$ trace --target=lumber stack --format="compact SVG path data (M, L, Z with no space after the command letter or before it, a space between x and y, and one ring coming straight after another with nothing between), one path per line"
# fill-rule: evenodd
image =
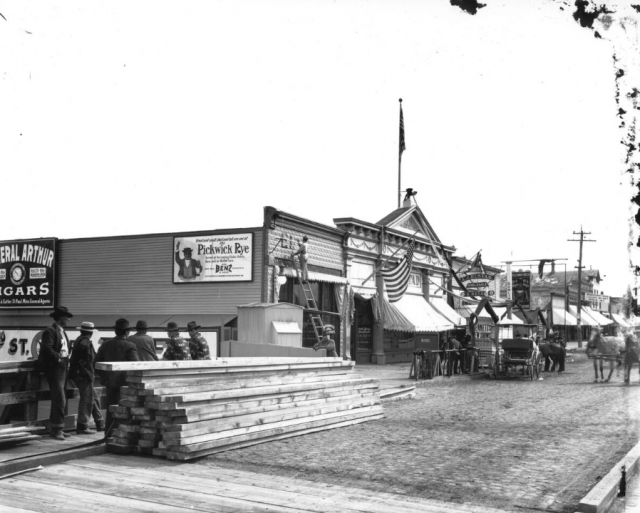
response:
M109 408L120 423L108 448L113 452L150 454L176 460L187 460L245 446L359 423L384 417L380 396L378 379L357 378L353 371L354 363L335 358L233 358L202 361L178 361L99 363L96 368L102 371L127 371L127 386L122 388L120 403Z
M42 431L42 427L28 426L24 426L22 427L16 427L0 428L0 449L27 442L42 438L33 432Z

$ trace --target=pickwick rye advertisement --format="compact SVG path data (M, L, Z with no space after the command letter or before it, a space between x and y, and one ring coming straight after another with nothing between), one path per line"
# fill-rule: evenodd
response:
M57 238L0 242L0 309L25 309L32 308L45 309L54 307L54 296Z
M174 259L173 282L180 283L225 282L252 281L253 239L253 233L237 233L233 234L206 235L187 237L174 237Z

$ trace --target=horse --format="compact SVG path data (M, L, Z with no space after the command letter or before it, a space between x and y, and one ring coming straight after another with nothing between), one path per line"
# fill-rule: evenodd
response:
M539 349L541 356L545 358L545 372L549 371L550 364L552 363L551 372L555 371L557 364L558 366L558 372L562 372L565 370L566 350L566 345L562 339L558 339L555 341L545 339L544 341L539 344Z
M449 375L458 374L462 374L463 370L463 362L461 354L462 346L460 342L454 337L449 337L441 346L441 350L451 350L448 354L448 367Z
M623 365L620 358L622 350L624 349L624 340L620 337L603 336L598 328L594 328L587 345L586 352L587 356L594 359L593 363L595 374L595 378L594 383L598 383L598 362L599 364L601 382L609 382L614 369L614 361L618 360L618 366ZM603 362L606 358L609 362L610 366L608 377L604 380L603 369Z
M625 365L624 382L628 384L630 383L630 374L634 363L638 363L640 374L640 342L636 336L631 332L630 332L625 335Z

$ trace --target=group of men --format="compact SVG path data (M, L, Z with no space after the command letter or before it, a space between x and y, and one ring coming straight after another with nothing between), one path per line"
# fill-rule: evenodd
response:
M95 364L99 362L148 361L159 360L155 341L148 333L147 321L141 320L136 323L136 333L132 336L129 320L122 318L117 320L114 327L115 337L103 342L96 353L91 338L96 329L92 322L85 321L78 327L81 335L71 344L65 330L73 316L66 307L58 306L50 315L55 322L43 331L38 358L38 367L47 380L51 394L50 435L54 439L63 440L70 435L64 432L66 401L65 389L69 385L79 390L79 400L76 433L81 435L96 433L88 427L92 416L98 431L106 431L106 436L110 436L115 424L108 406L119 404L121 386L126 385L126 373L114 371L100 373L101 384L105 386L107 418L103 418L100 406L100 399L94 388ZM190 338L186 340L180 336L180 329L175 322L169 322L166 329L169 337L162 360L211 360L208 342L197 330L202 327L193 321L188 323L187 328Z

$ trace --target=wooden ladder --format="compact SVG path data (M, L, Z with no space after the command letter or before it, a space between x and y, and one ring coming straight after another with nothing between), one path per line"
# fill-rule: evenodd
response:
M293 266L296 272L296 275L302 291L302 294L305 300L307 309L318 311L319 310L309 282L303 282L301 272L296 261L295 257L293 257ZM324 328L321 316L316 313L311 313L311 320L315 335L318 342L322 341L323 328Z

